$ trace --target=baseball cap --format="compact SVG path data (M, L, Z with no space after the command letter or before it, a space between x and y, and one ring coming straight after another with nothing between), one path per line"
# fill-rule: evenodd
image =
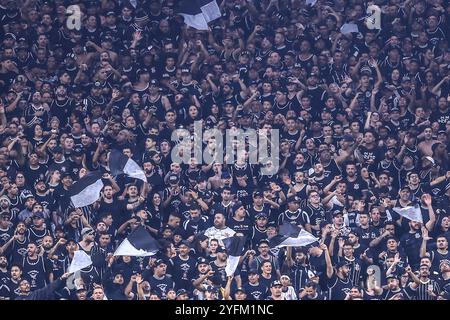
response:
M75 156L79 156L83 154L83 151L81 147L78 146L73 149L73 153Z
M395 274L392 273L386 276L386 280L391 279L398 279L398 276Z
M34 198L34 196L31 192L27 192L25 193L24 191L24 195L23 198L25 199Z
M181 74L190 74L190 70L188 68L185 68L181 69Z
M232 211L235 212L239 209L244 206L244 204L240 202L238 202L234 204L232 208Z
M400 190L402 191L407 189L407 190L411 191L411 188L407 185L403 185L405 186L402 186Z
M179 182L179 178L178 175L174 174L170 174L169 178L168 180L170 184L176 184Z
M336 268L340 268L347 265L347 262L343 260L339 261L336 265Z
M254 269L250 269L248 272L248 275L253 274L259 274L257 270L258 269L252 268Z
M208 264L208 260L207 259L203 257L199 257L197 260L196 265L197 266L201 264Z
M45 180L42 178L40 177L36 179L34 183L34 187L35 186L41 182L44 182L45 184Z
M67 177L73 178L72 177L71 173L70 173L66 171L67 172L63 172L61 175L61 179L63 179Z
M259 197L263 197L263 193L260 191L258 190L254 192L253 195L254 198Z
M156 259L155 266L157 267L163 264L167 264L166 263L163 259L158 259L157 261Z
M246 292L244 288L240 287L236 289L235 293L240 292L244 293L245 295L246 293Z
M406 75L402 77L402 82L404 82L411 81L411 78L407 75Z
M84 227L86 228L83 228L81 232L81 236L83 236L94 232L94 230L93 229L89 227Z
M231 178L231 176L229 172L227 171L223 171L221 177L223 179L227 179Z
M287 198L287 200L288 204L290 202L297 202L297 203L299 202L299 198L296 196L291 196Z
M255 217L256 219L265 218L267 219L267 214L264 212L259 212L259 213L255 215Z
M181 240L180 246L183 245L184 245L190 248L191 247L191 243L189 241L185 240L183 240L182 242Z
M180 289L176 292L176 296L178 297L182 295L188 294L188 292L184 289Z
M226 249L224 247L218 246L216 250L217 253L226 253Z
M342 211L338 209L339 210L335 210L332 212L332 216L335 217L338 215L343 215L343 212Z
M63 148L61 146L57 146L52 149L53 153L63 153Z
M272 280L271 287L272 288L278 286L282 286L281 282L278 280L274 280L273 282Z
M35 212L33 213L33 217L39 217L37 218L43 219L44 217L44 216L43 212L39 211L37 212Z

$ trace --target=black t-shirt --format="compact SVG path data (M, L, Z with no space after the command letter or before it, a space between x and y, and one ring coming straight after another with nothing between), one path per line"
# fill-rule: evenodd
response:
M29 281L30 285L30 290L32 291L37 289L42 288L48 283L48 275L52 269L49 260L39 256L36 260L32 260L26 256L23 261L22 264L23 269L22 270L23 277Z
M254 285L250 283L246 283L244 286L244 290L246 291L248 301L249 300L264 300L266 297L268 292L268 288L264 285L259 282L258 281L258 285Z
M11 292L9 287L8 284L10 281L9 274L6 270L6 272L0 271L0 300L3 299L7 300L10 299Z
M129 218L127 214L126 203L124 200L120 200L116 199L111 203L106 203L103 199L100 201L100 205L97 211L98 212L98 216L100 217L105 214L112 214L113 219L113 223L115 227L118 227Z
M411 288L409 284L407 287L398 289L399 290L392 291L394 290L386 290L382 292L381 299L384 300L389 300L395 296L398 295L400 296L400 300L412 300L417 292Z
M327 285L329 290L328 295L329 300L344 300L347 294L353 286L351 281L348 278L344 280L340 278L334 273L333 273L332 277L327 280Z
M321 222L326 220L326 213L325 208L321 205L320 204L317 208L309 204L303 208L303 211L305 211L309 218L309 224L312 226L319 226ZM314 230L313 231L314 235L319 235L320 237L320 231Z
M401 236L400 240L400 244L405 251L406 255L408 256L408 260L413 269L419 266L420 260L420 249L422 242L422 237L420 232L411 233L409 232Z
M250 219L246 217L241 221L237 221L233 216L231 219L227 220L227 226L233 230L237 233L242 233L243 235L247 237L251 234L252 228L252 223Z
M33 242L37 244L38 246L41 245L43 238L48 235L51 235L50 231L46 228L45 228L42 230L38 230L33 226L28 229L28 238L30 242Z
M377 147L370 149L364 146L359 146L359 152L360 150L365 165L367 165L369 169L369 171L375 172L377 168L379 162L383 159L383 155L384 153L381 148ZM370 160L371 164L368 164Z
M0 229L0 246L2 246L11 239L14 234L14 229L13 227L9 227L5 229Z
M196 263L193 257L189 256L187 260L182 259L178 254L177 256L171 259L172 266L172 274L175 284L175 289L181 289L183 288L189 291L192 290L192 285L191 280L196 271L195 267Z
M166 294L170 289L174 289L174 282L172 278L166 275L159 279L157 278L153 275L148 280L152 289L153 290L159 293L159 294L162 298L166 298Z
M292 212L288 210L287 210L282 213L278 216L278 224L281 225L285 223L290 223L296 225L300 225L304 227L306 223L310 223L308 214L304 211L300 209L296 210L298 211Z
M347 187L348 192L356 198L354 199L360 199L362 196L362 190L368 190L369 188L367 182L362 179L359 177L354 181L350 181L347 179L345 180Z
M362 246L368 247L371 241L378 237L379 236L379 232L373 228L369 226L369 228L364 229L361 227L356 228L356 230L360 236L360 242Z

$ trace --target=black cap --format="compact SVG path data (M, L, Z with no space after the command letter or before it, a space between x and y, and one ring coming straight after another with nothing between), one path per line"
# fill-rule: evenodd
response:
M246 292L244 288L240 287L236 289L235 293L240 292L244 293L245 295L246 293Z
M181 74L190 74L191 73L189 69L188 68L184 68L182 69L181 70Z
M337 216L338 215L343 215L343 212L341 210L337 209L338 210L334 210L332 213L333 218Z
M52 149L53 153L63 153L63 148L61 146L57 146Z
M349 264L344 260L342 260L340 261L336 264L336 268L340 268Z
M290 202L294 202L298 203L300 201L298 197L296 196L291 196L287 198L287 202L289 203Z
M113 42L113 38L109 35L105 35L101 37L101 42L109 42L107 41Z
M73 149L73 155L78 156L84 155L83 154L83 149L81 147L77 146Z
M258 190L254 192L253 195L254 198L259 197L263 197L263 192L262 192L259 190Z
M216 253L226 253L226 249L224 247L220 246L218 246L216 250Z
M158 259L157 261L156 259L155 265L156 267L160 265L164 264L168 265L167 264L163 259Z
M72 176L71 173L66 171L67 172L63 172L61 175L61 179L63 179L67 177L70 177L72 180Z
M179 182L179 178L178 175L173 173L174 174L170 174L168 180L170 184L177 184Z
M223 171L221 175L221 179L227 179L231 178L231 176L229 172L227 171Z
M142 74L146 73L150 73L149 72L146 68L141 68L136 71L136 75L139 76Z
M197 260L196 265L197 266L201 264L208 264L208 260L207 259L203 257L199 257Z
M256 214L255 217L256 219L265 218L267 219L268 218L267 213L263 212L260 212Z
M176 292L176 296L178 297L182 295L188 294L188 292L184 289L180 289Z
M396 279L398 280L399 278L396 274L392 273L386 276L386 280L391 279Z
M182 242L181 240L180 246L183 245L184 245L190 248L191 247L191 243L189 241L185 240L183 240Z
M248 272L248 275L255 274L259 274L257 270L258 269L252 268L254 269L250 269Z
M278 286L282 286L281 282L278 280L274 280L273 282L272 280L271 287L272 288Z
M45 179L44 179L41 177L40 177L36 179L34 183L34 187L35 186L41 182L43 182L45 185Z

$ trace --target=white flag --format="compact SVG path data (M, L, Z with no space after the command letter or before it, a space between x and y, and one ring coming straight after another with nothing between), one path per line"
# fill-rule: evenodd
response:
M79 251L75 251L73 259L69 267L68 271L69 273L73 273L89 266L93 263L89 255L87 255L84 251L78 250Z
M415 206L409 206L402 208L396 207L398 208L393 208L393 210L402 216L412 221L416 221L422 223L423 223L423 220L421 211L420 207L417 205Z
M359 30L357 25L353 23L346 23L341 26L340 31L343 34L354 33L358 33L359 31Z

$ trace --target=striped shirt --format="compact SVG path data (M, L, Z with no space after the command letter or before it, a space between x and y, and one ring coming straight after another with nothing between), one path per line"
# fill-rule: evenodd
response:
M345 257L340 257L338 261L345 260L349 268L349 275L348 277L350 281L353 285L360 285L362 278L362 271L364 267L364 266L363 262L359 259L358 258L354 258L351 260Z
M428 281L424 281L420 280L421 283L417 288L414 301L415 300L436 300L436 297L429 293L429 291L433 293L433 294L437 296L440 292L440 290L439 286L437 282L431 279L426 280Z

